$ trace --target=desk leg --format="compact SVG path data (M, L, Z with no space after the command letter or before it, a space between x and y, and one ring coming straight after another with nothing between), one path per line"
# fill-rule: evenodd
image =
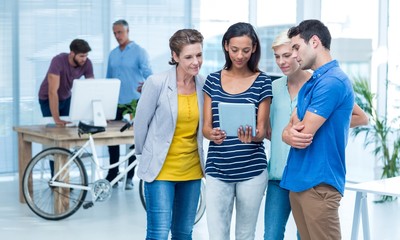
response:
M370 240L369 221L368 212L367 197L367 193L361 192L357 192L356 195L355 205L353 219L353 224L352 229L351 240L358 240L359 225L360 221L360 217L362 217L363 225L363 232L364 240Z
M363 230L364 240L370 240L370 234L369 221L368 208L367 197L367 193L362 193L362 200L361 198L362 203L361 210L362 216Z
M69 203L70 199L69 200L70 189L65 187L56 187L54 190L54 211L56 214L60 214L65 212L69 207ZM58 155L54 155L54 172L57 173L59 172L61 168L65 165L68 159L66 156L57 154ZM60 180L60 182L69 183L69 167L67 167L60 175L57 180L55 181Z
M24 141L24 138L23 133L18 133L18 153L19 173L19 200L21 203L25 203L25 201L22 190L22 180L25 169L32 157L32 143L27 141Z
M352 229L351 240L358 240L358 233L359 229L360 217L361 204L362 192L356 192L355 206L354 209L353 222Z

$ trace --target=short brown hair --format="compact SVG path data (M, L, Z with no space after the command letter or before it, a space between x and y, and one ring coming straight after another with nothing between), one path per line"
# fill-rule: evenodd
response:
M175 52L178 56L185 45L197 43L203 44L203 40L204 38L202 34L198 31L194 29L181 29L174 33L169 40L169 45L171 52L171 57L173 52ZM174 59L172 56L169 62L170 65L176 65L178 64Z
M75 54L84 53L84 54L89 52L91 49L89 45L85 40L81 39L75 39L71 42L70 47L70 51L74 52Z

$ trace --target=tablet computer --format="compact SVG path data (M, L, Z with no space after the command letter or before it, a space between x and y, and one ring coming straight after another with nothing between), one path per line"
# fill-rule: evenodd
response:
M219 121L221 130L225 131L228 136L237 136L238 127L242 126L243 127L248 126L252 127L252 136L255 136L256 132L256 114L255 105L252 103L230 103L220 102L218 105L219 117Z

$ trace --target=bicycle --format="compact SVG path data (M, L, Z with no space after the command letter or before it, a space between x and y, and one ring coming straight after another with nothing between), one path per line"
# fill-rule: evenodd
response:
M40 152L31 159L25 170L22 181L23 195L28 206L37 215L48 220L59 220L64 219L72 215L83 205L84 210L93 206L95 202L102 202L107 200L111 197L112 191L112 187L125 176L134 167L138 164L138 160L129 164L110 182L104 178L100 178L100 170L107 170L118 166L127 162L129 158L134 154L134 145L130 148L129 152L116 163L108 166L101 166L98 159L94 140L92 135L105 131L105 127L90 126L79 121L78 128L78 135L88 134L89 137L85 144L74 151L68 149L57 147L48 148ZM200 220L205 211L205 183L203 179L202 181L200 197L195 222L196 223ZM92 165L90 174L93 181L89 184L87 168L81 158L91 158ZM142 205L146 209L144 189L144 181L140 179L139 188L139 194ZM121 132L131 127L132 122L129 122L121 128ZM92 197L91 201L85 201L88 192L90 192ZM91 153L86 150L90 147Z

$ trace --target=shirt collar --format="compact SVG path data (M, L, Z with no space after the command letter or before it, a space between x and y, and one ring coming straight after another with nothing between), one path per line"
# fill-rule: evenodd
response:
M131 40L127 45L126 48L131 48L134 44L135 43Z
M325 64L318 68L313 72L312 79L318 78L322 76L324 74L330 69L334 67L339 67L337 60L333 60Z
M125 49L130 49L133 45L133 41L131 41L125 46L124 50L122 50L123 51L127 50ZM118 46L118 47L120 50L121 52L121 48Z

